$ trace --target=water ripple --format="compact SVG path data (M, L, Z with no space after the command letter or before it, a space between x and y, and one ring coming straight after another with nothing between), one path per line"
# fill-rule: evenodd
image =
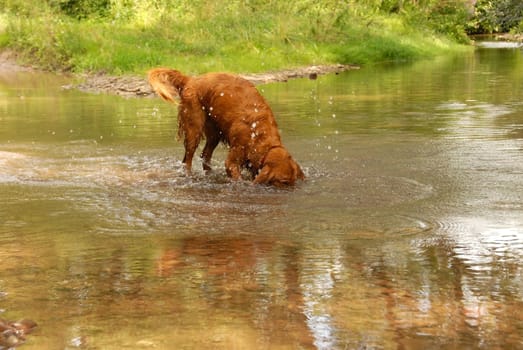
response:
M509 262L507 261L518 262L523 258L523 228L519 222L509 219L505 222L493 222L480 218L468 217L470 218L451 218L437 222L437 232L446 236L451 246L456 258L460 260L473 271L481 271L490 270L495 267L496 263Z

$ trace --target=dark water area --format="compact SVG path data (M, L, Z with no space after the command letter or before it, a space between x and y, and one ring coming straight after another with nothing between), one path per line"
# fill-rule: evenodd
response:
M198 161L193 176L186 176L181 162L183 155L182 143L176 139L176 109L158 99L127 99L60 89L68 78L25 72L0 71L0 319L32 318L40 325L22 347L28 349L463 349L523 348L523 50L516 48L478 48L473 53L408 64L369 67L340 74L259 86L274 110L285 144L302 166L308 179L291 191L229 181L224 171L225 147L219 147L213 161L214 173L205 176Z

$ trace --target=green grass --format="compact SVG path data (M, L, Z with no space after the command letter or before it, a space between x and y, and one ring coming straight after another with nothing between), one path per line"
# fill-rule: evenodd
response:
M382 14L370 11L364 7L342 6L336 1L317 2L304 0L260 2L231 1L225 6L218 2L165 0L163 7L157 1L149 0L138 2L133 7L122 1L113 0L109 15L77 19L44 2L36 9L30 0L18 0L16 9L9 9L0 14L0 47L10 48L20 53L21 59L49 70L69 70L77 72L103 72L113 74L142 74L152 66L169 66L191 73L210 71L259 72L306 65L335 63L368 64L377 62L413 60L437 55L456 50L462 50L463 46L421 24L410 24L407 17L394 14Z

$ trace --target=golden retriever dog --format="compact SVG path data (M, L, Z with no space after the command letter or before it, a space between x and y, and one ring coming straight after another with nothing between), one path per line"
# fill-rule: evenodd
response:
M191 170L193 157L202 137L206 140L202 154L204 170L209 171L213 152L219 143L223 142L229 146L229 152L225 162L226 172L232 179L240 179L242 167L248 169L254 178L253 182L281 187L294 185L296 181L304 179L304 174L282 143L274 116L267 102L252 83L240 77L224 73L211 73L192 77L175 70L164 68L156 68L148 71L148 80L154 90L160 97L169 102L176 102L176 96L180 99L178 109L179 135L184 141L185 153L183 161L189 173Z

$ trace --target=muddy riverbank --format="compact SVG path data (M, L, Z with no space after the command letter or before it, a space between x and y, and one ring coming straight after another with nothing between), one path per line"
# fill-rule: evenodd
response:
M153 95L153 92L145 77L137 76L119 76L97 75L84 75L79 83L66 86L63 88L72 89L78 89L85 92L92 93L104 93L115 94L127 97L145 97ZM358 69L358 66L337 64L335 65L317 65L271 72L248 74L239 74L255 84L261 84L273 82L284 82L290 79L307 77L311 79L315 79L320 75L335 73L339 73L351 69Z
M0 51L0 73L5 72L32 71L33 67L21 65L17 63L17 56L15 52L8 50Z
M114 94L126 97L143 97L152 96L153 92L145 77L146 76L114 76L102 74L80 74L78 75L72 75L74 82L63 86L64 89L77 89L89 93L99 93ZM314 79L323 74L336 74L347 70L356 69L360 67L353 65L333 64L331 65L315 65L262 73L240 74L241 76L255 84L262 84L274 82L283 82L297 78L305 78ZM20 65L16 63L16 54L12 52L6 51L0 53L0 72L30 71L35 69L31 67Z

